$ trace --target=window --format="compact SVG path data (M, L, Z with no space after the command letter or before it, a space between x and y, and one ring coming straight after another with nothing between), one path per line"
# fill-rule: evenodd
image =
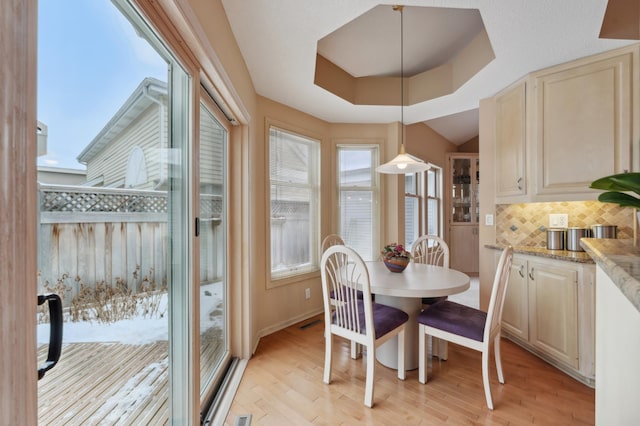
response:
M319 165L320 145L318 141L271 127L269 137L270 161L271 259L271 278L276 279L305 273L318 269L319 223Z
M421 188L424 186L420 183L424 175L421 173L414 173L416 174L405 175L405 245L409 251L415 240L421 235L424 228L422 220L423 216L422 203L423 198Z
M378 162L378 151L376 146L348 145L339 145L337 149L338 167L339 208L340 212L339 225L339 232L346 244L355 249L364 260L373 260L377 258L379 226L378 221L378 177L374 170Z
M433 167L426 172L426 190L427 216L426 220L427 224L427 234L442 236L442 223L441 219L442 215L442 169L438 167L432 166Z
M442 214L441 209L441 169L432 165L432 168L423 173L405 175L405 246L410 250L414 241L421 235L426 234L442 236L441 220L440 219Z

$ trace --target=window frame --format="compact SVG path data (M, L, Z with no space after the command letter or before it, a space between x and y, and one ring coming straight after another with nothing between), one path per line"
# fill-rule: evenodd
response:
M407 198L416 199L418 208L417 217L417 232L416 239L425 233L427 225L426 192L425 185L426 187L427 171L405 175L405 230L404 234L405 244L408 250L412 249L413 240L410 245L407 236L407 211L406 206ZM408 191L407 188L406 180L408 176L413 176L413 192Z
M301 129L296 129L288 125L267 119L265 127L265 148L266 170L269 177L266 181L265 195L267 208L265 213L267 238L266 239L266 270L267 276L266 285L268 289L282 286L319 276L320 270L318 252L319 254L321 222L321 171L322 139L312 132ZM292 268L285 272L274 274L272 267L272 240L271 229L272 225L271 200L271 188L272 184L271 173L271 129L304 139L313 146L315 170L309 170L308 175L315 175L315 182L308 184L311 190L311 215L313 223L309 230L314 232L310 236L310 250L309 263L299 268ZM284 186L300 188L305 186L298 184L285 185Z
M379 164L380 152L380 148L379 144L364 143L358 143L354 141L337 143L335 150L335 176L336 180L337 230L338 234L342 236L346 243L348 244L343 227L341 214L342 204L342 191L359 192L371 192L372 198L372 206L371 233L372 239L371 244L371 259L367 259L363 256L364 261L372 261L377 259L380 245L380 198L381 194L380 181L380 177L376 169ZM358 151L367 150L371 152L371 181L374 186L369 187L357 186L341 186L340 154L342 150Z
M438 166L432 165L430 170L425 171L423 191L424 189L424 228L426 233L428 231L429 217L429 211L428 204L430 200L435 200L437 204L437 209L438 215L436 224L438 231L437 235L444 238L443 205L443 169ZM436 195L429 195L428 185L429 187L429 172L433 172L435 175L435 180L434 184Z

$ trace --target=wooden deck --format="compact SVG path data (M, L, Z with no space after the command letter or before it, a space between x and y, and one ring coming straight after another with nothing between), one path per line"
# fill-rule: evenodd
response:
M166 341L142 345L129 345L117 343L73 343L64 345L60 362L38 384L38 403L39 425L115 425L168 424L168 371L168 345ZM43 346L39 351L39 360L46 356L47 346Z
M168 343L164 341L151 344L135 345L116 343L71 343L63 345L60 362L38 382L38 425L161 425L168 424ZM201 358L203 363L215 363L219 358L221 349L220 340L210 338L202 345ZM38 358L41 362L46 358L47 344L38 350Z

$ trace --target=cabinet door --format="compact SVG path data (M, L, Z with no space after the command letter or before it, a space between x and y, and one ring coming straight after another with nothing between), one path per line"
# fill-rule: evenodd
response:
M526 191L525 158L526 127L525 110L525 83L523 82L496 97L496 129L495 162L496 184L496 197L525 195Z
M512 335L525 341L529 340L528 325L529 320L528 313L527 267L527 262L517 256L513 258L504 305L502 319L502 323L503 329Z
M632 54L628 53L581 66L553 68L535 78L536 107L535 134L537 163L536 194L592 193L588 187L591 182L599 177L630 170L630 158L632 115L631 105L632 97L631 76Z
M479 237L478 226L462 225L450 226L449 232L450 268L470 274L477 274L479 270Z
M556 359L574 368L578 368L578 325L577 270L568 268L561 268L538 261L529 261L529 331L530 343L540 350L547 353Z
M477 223L478 219L479 195L478 189L479 177L479 164L477 155L469 155L461 156L450 156L449 164L450 170L450 183L451 207L449 219L449 223Z

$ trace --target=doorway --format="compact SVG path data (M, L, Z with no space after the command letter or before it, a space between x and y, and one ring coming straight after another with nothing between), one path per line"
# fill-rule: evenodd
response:
M189 73L127 0L86 2L79 0L62 3L40 2L38 21L38 120L41 124L43 148L38 159L39 205L38 250L38 293L54 292L62 297L64 310L63 350L59 364L38 383L39 424L59 424L69 420L78 424L164 424L175 418L188 418L190 389L200 389L201 403L207 403L229 356L226 298L226 129L214 114L214 106L203 101L198 120L189 106L198 90ZM38 311L38 356L45 357L48 339L48 312ZM200 185L190 190L192 170L200 170ZM213 152L202 165L192 164L204 156L191 156L191 152ZM199 312L201 320L196 326L190 319ZM201 221L196 232L193 218L197 215ZM192 131L196 123L200 123L200 132ZM204 173L214 169L214 179ZM197 361L189 354L201 353Z

